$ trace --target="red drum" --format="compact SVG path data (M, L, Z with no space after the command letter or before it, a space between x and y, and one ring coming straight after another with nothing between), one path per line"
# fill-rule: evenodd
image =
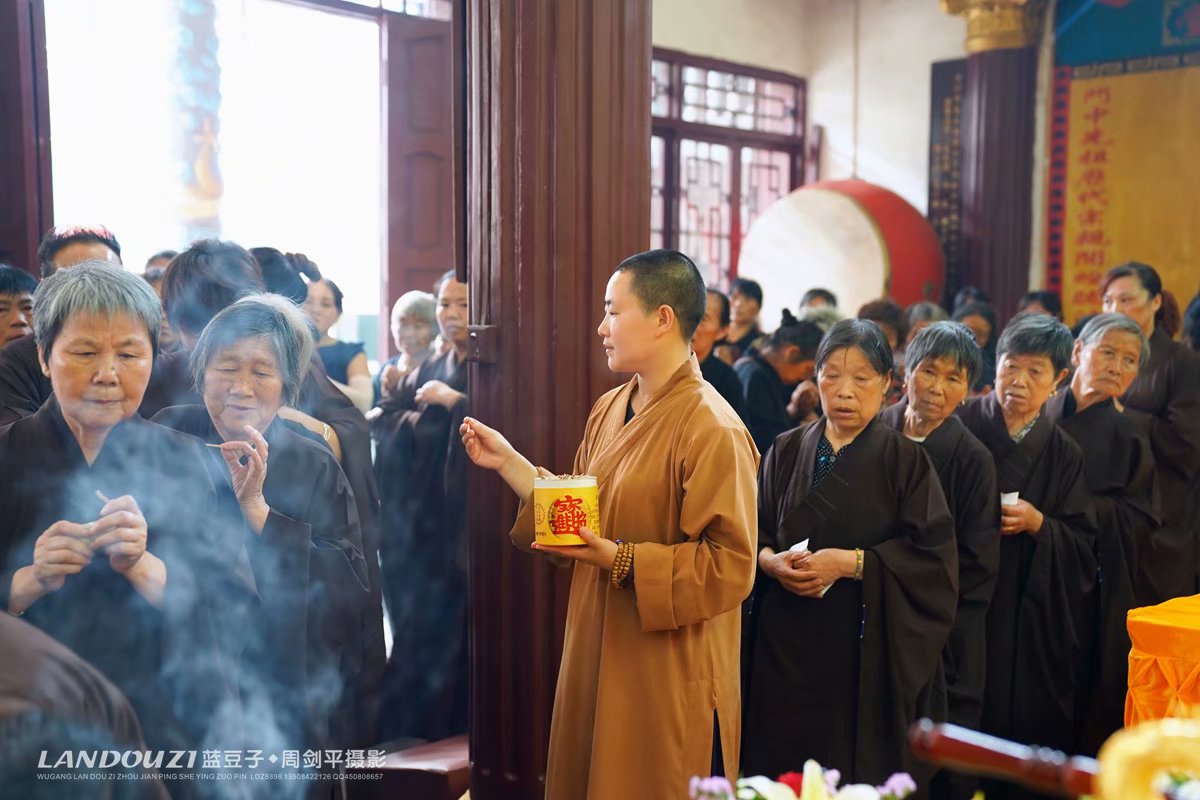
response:
M919 211L893 192L860 180L823 181L797 190L773 203L755 222L742 243L738 267L738 276L757 280L764 288L763 328L769 330L777 325L784 306L795 312L805 290L820 287L834 292L843 315L853 316L863 303L889 296L903 306L922 300L941 301L944 283L944 262L940 243L932 226Z

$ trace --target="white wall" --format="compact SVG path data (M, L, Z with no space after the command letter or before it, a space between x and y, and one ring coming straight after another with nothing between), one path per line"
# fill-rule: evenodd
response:
M808 65L808 112L810 124L825 126L820 176L824 179L861 178L895 191L923 213L927 206L931 63L964 56L964 20L943 14L936 0L857 0L859 17L857 38L854 21L856 0L805 0L805 37ZM854 68L856 37L859 69L857 96L855 90ZM854 112L858 110L858 141L855 149Z
M799 0L653 0L652 42L656 46L767 68L802 76L806 73L805 44L802 40L805 1Z
M821 177L835 180L856 175L897 192L921 211L926 211L930 101L930 65L936 61L964 57L965 21L942 13L936 0L653 0L653 41L654 45L798 74L808 79L808 121L825 128ZM854 132L854 110L858 112L857 159ZM858 88L855 92L855 44L859 67ZM859 14L858 35L855 31L855 5Z

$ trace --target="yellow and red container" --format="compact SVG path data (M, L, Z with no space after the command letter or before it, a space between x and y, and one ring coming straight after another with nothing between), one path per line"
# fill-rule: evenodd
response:
M597 478L593 476L575 476L567 478L536 478L534 485L534 507L536 543L546 546L570 546L583 545L584 541L578 534L580 528L585 527L600 536L600 515Z

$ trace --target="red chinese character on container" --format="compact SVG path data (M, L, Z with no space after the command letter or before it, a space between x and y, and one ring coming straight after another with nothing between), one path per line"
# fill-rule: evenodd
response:
M1075 239L1075 244L1080 246L1087 245L1095 245L1102 246L1106 243L1104 231L1099 229L1088 229L1080 232Z
M1084 93L1084 100L1085 104L1090 104L1095 103L1108 105L1111 101L1111 92L1109 87L1090 88Z
M1074 264L1077 266L1085 265L1092 266L1103 266L1106 260L1106 254L1104 250L1082 250L1075 253Z
M1111 143L1111 139L1103 139L1104 130L1099 127L1084 131L1082 139L1084 145L1107 146Z
M1081 226L1085 228L1093 228L1102 226L1104 222L1104 214L1102 210L1093 208L1085 209L1078 213L1077 218Z
M1086 164L1107 164L1107 150L1103 148L1086 150L1081 157L1081 163Z
M572 535L578 535L579 529L587 526L587 514L583 507L583 500L569 495L565 495L551 503L550 516L550 525L552 533L557 536Z
M1100 120L1109 115L1110 111L1106 108L1100 107L1096 107L1084 114L1084 118L1090 120L1094 125L1098 124Z

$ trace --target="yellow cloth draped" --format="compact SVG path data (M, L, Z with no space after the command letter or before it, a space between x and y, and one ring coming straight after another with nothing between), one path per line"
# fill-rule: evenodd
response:
M1130 726L1144 721L1169 717L1189 717L1196 712L1190 707L1200 707L1200 595L1176 598L1156 606L1131 609L1128 613L1127 626L1132 644L1129 660L1128 690L1125 713L1125 725Z

